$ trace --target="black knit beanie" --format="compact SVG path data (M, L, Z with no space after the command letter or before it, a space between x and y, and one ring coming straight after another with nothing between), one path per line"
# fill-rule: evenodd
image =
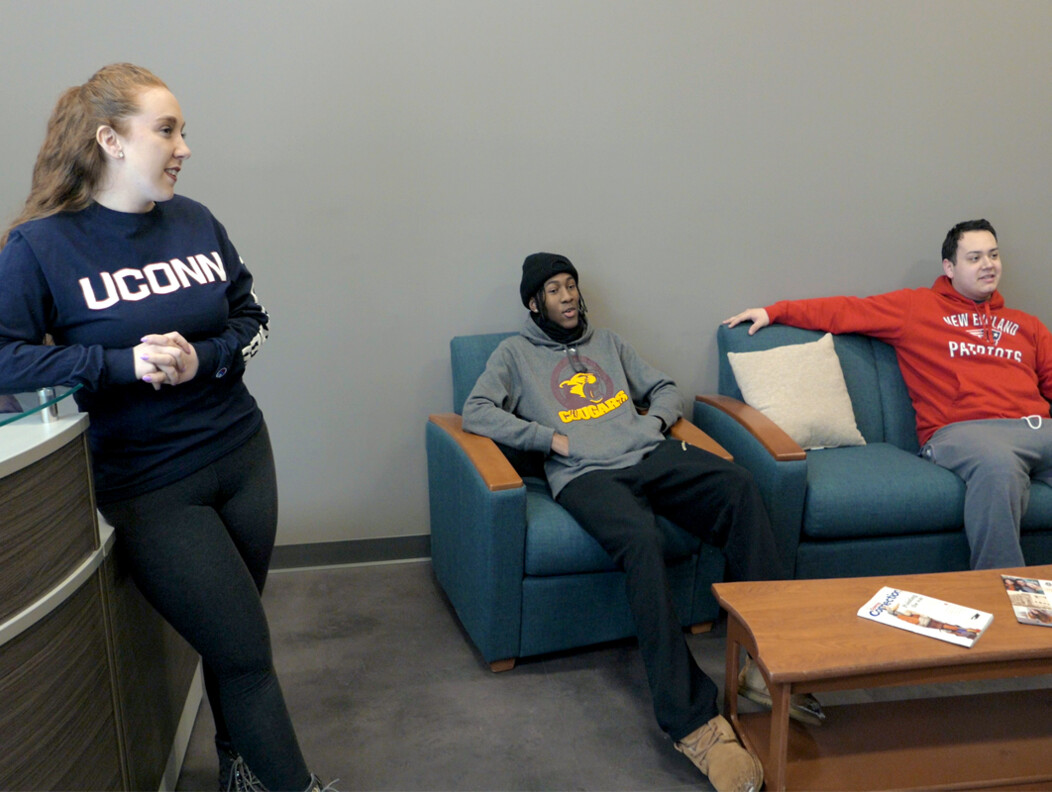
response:
M529 308L529 303L548 280L558 274L566 272L570 273L575 281L579 281L577 270L571 262L566 257L556 254L540 252L527 256L522 265L522 277L520 285L520 295L524 306Z

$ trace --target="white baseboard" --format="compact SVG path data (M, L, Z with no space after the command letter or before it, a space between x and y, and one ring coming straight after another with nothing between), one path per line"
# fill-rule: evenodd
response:
M199 659L187 696L182 714L180 718L166 765L159 787L159 792L173 792L176 787L197 715L203 696L203 675L202 666Z

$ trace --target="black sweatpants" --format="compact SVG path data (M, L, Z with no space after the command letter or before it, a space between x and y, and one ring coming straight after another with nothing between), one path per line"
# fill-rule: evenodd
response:
M202 657L207 692L220 739L229 739L262 783L270 790L304 790L311 779L300 750L272 662L269 630L260 597L267 575L277 527L277 492L273 456L265 424L247 443L212 464L171 485L131 498L100 506L100 510L116 531L118 551L144 596Z
M683 738L718 714L716 686L698 666L688 648L672 599L666 573L663 535L656 522L657 514L724 551L729 579L778 579L786 575L778 558L771 527L757 487L747 470L700 449L671 439L665 441L638 464L625 469L585 473L564 486L556 499L603 547L627 575L627 592L647 673L658 723L675 741Z

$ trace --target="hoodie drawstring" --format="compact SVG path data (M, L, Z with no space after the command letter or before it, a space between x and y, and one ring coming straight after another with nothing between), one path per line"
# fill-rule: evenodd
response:
M982 303L983 314L984 316L983 327L983 341L989 344L993 344L994 341L992 329L992 313L991 313L989 301L988 300Z
M567 345L565 348L568 361L571 367L575 373L583 373L588 371L587 367L581 359L575 346Z

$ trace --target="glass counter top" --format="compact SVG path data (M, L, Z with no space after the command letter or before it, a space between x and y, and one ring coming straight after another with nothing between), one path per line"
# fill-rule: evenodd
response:
M76 404L70 396L82 387L77 385L72 387L43 388L36 391L9 395L0 394L0 427L18 422L26 423L33 422L47 422L61 415L73 414L77 412Z

